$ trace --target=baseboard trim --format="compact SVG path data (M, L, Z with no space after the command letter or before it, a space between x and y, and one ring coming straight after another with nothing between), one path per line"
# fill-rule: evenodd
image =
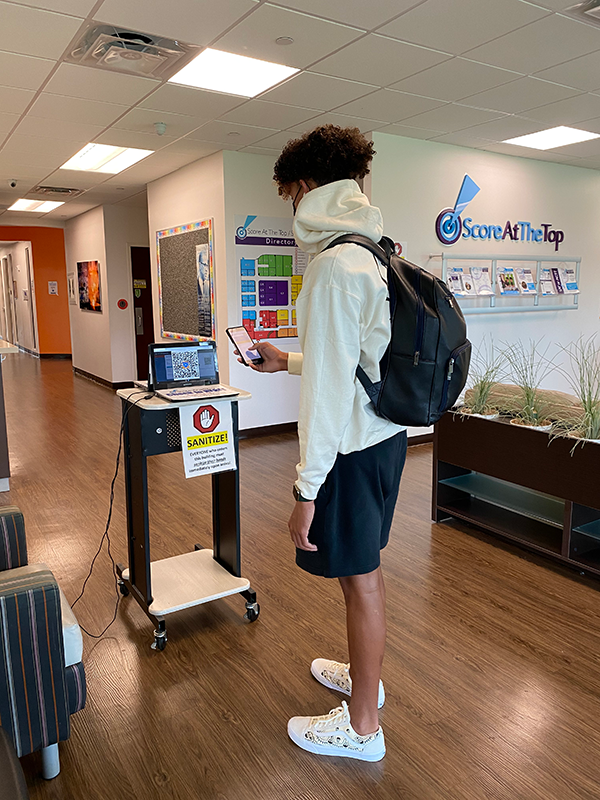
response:
M117 382L111 382L105 379L87 372L77 367L73 367L73 372L77 375L93 382L99 385L114 391L127 388L133 388L134 384L133 381Z
M245 429L239 431L239 439L255 438L286 433L297 433L297 422L291 422Z
M432 433L425 434L409 437L407 442L408 446L419 445L433 442L434 438L434 434Z
M66 359L70 360L72 358L72 354L63 354L41 353L31 350L21 345L17 345L19 350L36 358L43 359Z
M72 354L44 354L46 353L38 355L42 359L53 359L68 360L72 360Z

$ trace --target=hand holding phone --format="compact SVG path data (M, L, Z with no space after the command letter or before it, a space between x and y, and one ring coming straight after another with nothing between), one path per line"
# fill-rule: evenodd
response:
M250 349L255 345L246 329L242 326L238 326L226 329L226 332L239 354L243 362L247 366L263 364L263 359L257 351Z

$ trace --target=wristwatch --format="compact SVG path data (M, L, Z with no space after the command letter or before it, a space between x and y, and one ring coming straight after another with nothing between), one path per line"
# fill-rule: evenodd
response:
M312 501L302 496L295 483L294 485L293 483L293 493L294 499L298 502L312 502Z

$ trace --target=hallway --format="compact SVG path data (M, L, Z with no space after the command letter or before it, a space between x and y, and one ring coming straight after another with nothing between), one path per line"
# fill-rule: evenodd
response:
M322 714L340 701L311 678L308 665L316 655L344 659L345 623L338 584L309 576L295 567L287 527L297 455L297 438L289 434L241 442L243 572L257 592L262 617L252 626L243 620L244 602L237 596L176 614L169 622L169 643L164 653L151 651L152 626L131 597L121 600L116 622L100 642L83 636L88 686L88 707L71 719L72 737L60 746L63 772L52 782L42 781L38 753L23 759L32 799L97 800L110 797L245 800L338 800L346 797L420 800L597 800L600 781L600 633L598 629L598 586L459 523L433 525L430 520L431 446L410 448L390 542L383 556L388 592L389 639L383 675L388 699L381 715L389 754L378 764L318 759L294 747L286 737L286 721L293 714ZM12 478L1 504L18 504L25 514L30 562L47 562L71 602L79 593L104 528L120 423L120 402L110 390L73 375L69 360L38 360L21 353L7 358L3 365ZM211 543L210 479L184 479L180 453L150 459L149 474L153 559L162 558ZM109 560L104 552L76 612L80 624L95 633L113 617L115 595ZM123 477L117 481L111 537L116 560L126 560Z

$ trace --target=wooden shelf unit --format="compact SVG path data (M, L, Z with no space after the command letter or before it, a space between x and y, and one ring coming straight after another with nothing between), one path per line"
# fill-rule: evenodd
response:
M547 433L513 425L501 420L487 420L449 412L435 425L434 446L432 516L435 522L451 517L466 521L514 543L600 577L600 444L589 442L573 450L574 439L551 439Z

